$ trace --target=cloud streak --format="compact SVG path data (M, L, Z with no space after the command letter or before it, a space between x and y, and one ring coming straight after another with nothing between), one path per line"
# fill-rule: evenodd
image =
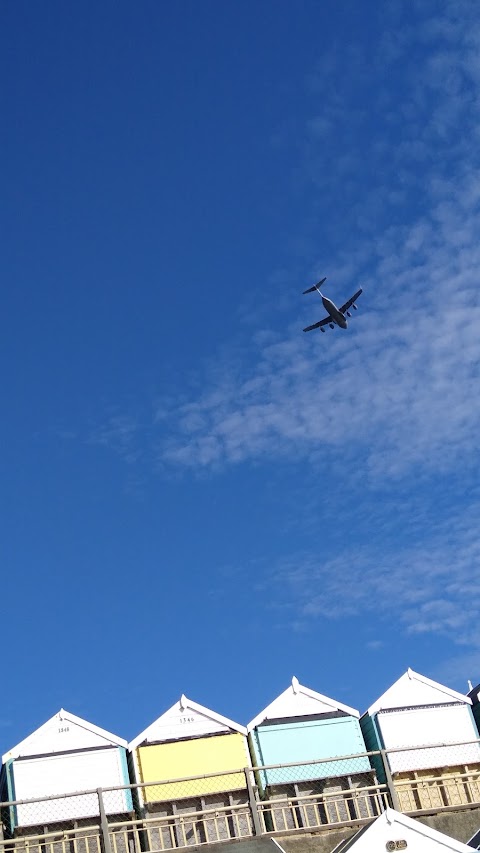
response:
M379 265L378 278L388 276L392 286L388 299L372 286L363 297L364 316L353 319L351 331L307 339L298 333L258 351L257 360L241 380L231 375L196 399L181 405L173 415L173 436L162 452L164 462L200 468L217 463L236 463L251 459L280 456L316 458L319 449L349 454L348 447L363 456L371 474L394 476L411 471L413 466L448 470L475 449L479 417L480 309L477 286L480 251L468 233L471 226L461 227L463 216L476 217L476 204L468 207L465 191L442 219L442 226L430 240L421 242L432 221L418 222L406 235L394 270L391 256ZM312 303L309 311L321 314L321 306ZM461 269L455 242L461 241Z
M393 92L380 92L385 118L375 157L360 158L372 140L361 135L366 115L348 109L353 95L345 81L325 105L322 115L308 120L305 132L309 141L307 164L311 180L325 191L334 211L341 176L352 171L352 186L345 191L356 198L348 217L355 219L357 236L368 221L371 234L367 250L351 239L351 260L344 270L350 272L368 258L359 312L347 333L303 336L300 327L324 313L319 301L309 301L284 336L271 343L265 329L245 353L243 365L224 369L219 377L204 377L203 392L171 408L159 445L159 459L164 464L196 470L275 458L304 459L321 467L333 453L360 460L368 477L398 478L416 471L451 470L476 449L479 417L480 303L478 294L480 177L477 154L480 112L473 95L480 68L476 55L480 29L448 3L443 15L424 21L417 35L398 36L393 50L391 33L381 41L377 63L389 61L392 72L414 42L424 45L420 60L403 71L411 77L410 94L393 107ZM326 134L340 139L354 128L361 149L345 163L340 150L335 157L334 182L327 163L318 161ZM417 195L408 225L398 220L371 231L371 223L403 204L401 220L406 214L406 198ZM376 177L362 197L362 174L379 165L391 171ZM335 59L327 56L317 74L335 74ZM358 64L360 82L369 83L361 55L350 59ZM356 279L342 286L342 297L358 284ZM395 146L390 138L402 127Z
M470 649L468 655L477 657L480 646L472 619L472 603L480 596L480 583L475 569L480 559L480 545L477 534L480 521L480 503L475 503L466 511L459 512L443 524L440 532L430 532L421 543L409 542L407 533L404 544L395 549L386 549L382 536L370 545L343 547L335 558L323 560L319 555L300 553L279 561L271 571L268 579L269 587L277 590L277 605L281 605L287 620L306 629L313 628L318 621L343 621L361 615L366 620L374 619L377 626L394 623L410 636L441 635L456 644Z
M395 624L410 638L442 637L466 650L444 665L445 674L480 662L480 645L472 628L471 603L480 593L478 582L480 505L469 474L479 465L480 379L479 215L480 211L480 107L476 93L480 76L480 29L469 7L446 3L413 31L398 25L382 36L376 58L378 78L408 80L397 99L394 81L375 88L371 110L382 116L376 137L368 126L368 114L354 108L358 88L372 83L363 57L354 50L345 65L351 78L342 78L335 53L325 56L310 82L317 96L336 84L333 95L322 102L322 111L305 121L302 181L315 189L329 213L330 252L343 284L337 298L348 297L359 282L366 288L347 332L302 335L301 328L323 315L320 301L305 302L283 335L262 328L245 349L243 362L203 377L203 391L171 408L158 449L160 462L169 468L198 472L252 462L302 461L317 474L342 471L343 488L357 494L364 505L376 488L395 496L401 483L409 496L411 517L401 539L400 507L391 509L397 519L393 535L383 516L377 541L333 550L303 551L275 561L273 570L265 568L273 606L298 630L310 630L321 620L348 620L360 616ZM436 483L446 478L465 479L459 506L455 508L455 495L438 495L438 525L432 523L432 508L421 510L421 497L412 497L419 483ZM328 271L312 258L312 279Z
M332 297L345 299L360 282L366 288L347 332L303 335L300 329L324 314L317 296L302 299L303 281L298 283L298 309L293 309L293 297L281 299L283 312L295 310L281 333L278 323L249 331L248 341L199 373L193 393L160 400L145 429L146 418L114 417L93 432L90 441L109 447L130 463L151 454L164 471L201 473L247 463L305 462L317 475L330 470L365 501L370 487L387 489L465 472L479 465L478 430L480 419L480 246L478 239L480 220L480 105L476 94L480 77L480 29L468 5L444 4L413 27L399 25L403 7L390 4L392 18L368 63L356 45L324 56L309 82L316 99L322 94L322 111L304 119L295 145L303 166L296 172L300 186L309 187L313 211L329 210L322 220L333 266L332 279L342 283ZM284 604L298 624L309 626L319 619L346 618L363 613L399 614L404 632L418 637L436 633L463 643L477 643L469 627L469 601L480 591L472 580L472 566L478 565L480 550L473 535L479 523L479 499L471 495L462 514L454 513L442 533L431 531L394 550L384 544L343 550L320 564L316 556L303 553L278 562L275 571L288 594ZM328 272L311 253L311 275ZM371 111L357 108L372 87Z

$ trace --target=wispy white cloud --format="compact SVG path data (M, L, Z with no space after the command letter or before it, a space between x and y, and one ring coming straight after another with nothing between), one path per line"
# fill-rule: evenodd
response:
M476 569L480 560L480 543L477 535L480 519L480 504L476 504L443 524L441 532L430 532L421 543L407 541L394 550L385 548L383 539L368 546L344 547L334 559L323 560L321 556L302 553L280 560L270 573L269 582L276 591L286 620L312 628L318 620L341 620L361 615L366 619L375 618L377 627L394 624L411 636L430 634L441 635L457 644L468 646L471 651L480 647L472 617L472 603L480 597L480 584Z
M245 347L218 354L222 366L203 368L197 377L197 389L158 402L147 429L136 418L113 415L91 431L90 441L109 447L130 463L136 461L141 451L153 453L162 466L199 471L254 460L281 458L306 459L320 469L333 454L347 461L354 455L364 478L398 478L418 471L451 470L476 450L480 409L479 378L480 350L479 247L480 163L479 152L480 104L476 95L480 69L480 28L469 3L419 5L417 26L403 19L404 4L390 3L386 9L384 32L373 52L367 42L325 52L310 79L311 89L322 108L296 128L304 182L322 193L310 203L330 212L321 224L329 234L334 282L342 282L341 299L359 282L366 288L348 332L302 335L301 326L324 313L319 299L307 297L284 333L259 324L253 305L247 310L257 323ZM295 305L284 269L272 274L284 311ZM309 262L313 276L321 267L312 252Z
M470 472L479 466L478 427L480 420L480 228L480 105L477 94L480 77L480 30L472 5L455 2L424 6L429 12L415 29L402 24L404 4L389 4L391 18L375 54L367 56L354 47L325 54L309 83L322 108L283 130L281 145L294 138L301 167L295 173L302 190L309 186L312 211L329 211L319 225L314 215L299 244L312 246L302 264L314 277L332 260L332 278L342 287L331 295L342 299L360 282L366 287L348 331L303 335L301 328L324 313L316 294L300 303L301 282L294 296L285 269L272 273L272 282L281 294L281 309L295 312L281 332L278 322L261 326L254 302L238 310L248 328L248 341L222 353L219 365L200 368L193 391L159 400L151 417L147 442L137 419L111 418L91 436L94 442L110 447L130 462L147 447L164 470L203 472L252 461L303 460L318 476L334 465L336 477L365 504L369 489L396 487L390 513L400 520L404 511L398 485L464 472L470 486L461 510L452 513L441 529L421 530L424 518L420 496L407 498L410 521L403 545L388 548L388 522L383 514L378 543L337 549L336 557L320 558L310 551L289 555L261 574L276 593L269 601L296 630L308 630L320 620L342 620L362 614L378 621L394 620L409 637L441 636L467 647L473 663L479 643L472 628L471 604L478 596L480 497L473 492ZM321 264L315 246L319 231L325 248ZM333 495L322 520L336 509ZM370 640L369 649L378 648L378 640Z
M303 323L323 313L320 303L311 299L282 339L270 340L268 329L259 330L240 367L224 368L220 376L202 378L205 390L172 408L159 445L161 462L195 469L276 457L305 458L321 466L331 452L349 457L354 451L368 477L399 477L417 470L450 470L476 449L479 416L480 302L477 285L480 254L478 240L480 181L476 143L480 114L473 92L479 65L474 57L480 31L469 14L462 18L448 3L441 15L424 21L416 34L398 36L392 50L392 33L385 33L376 62L400 63L414 42L423 48L402 70L410 79L410 89L394 104L394 91L383 90L383 108L387 116L380 164L365 156L366 170L389 168L388 175L373 180L363 196L361 158L371 141L371 133L361 135L366 113L351 109L351 80L343 80L306 126L310 178L327 192L327 202L334 205L334 192L356 197L349 219L367 217L370 234L368 249L352 247L352 258L343 265L343 276L355 283L355 262L369 260L365 294L349 331L305 337L300 330ZM402 191L418 196L410 221L370 228L392 203L402 203ZM339 60L333 53L324 59L312 81L324 89L340 73ZM358 50L352 47L349 63L342 54L346 68L359 70L355 86L369 84L368 70ZM324 134L340 138L333 173L324 159ZM352 172L353 190L336 180ZM394 145L388 130L389 121L400 137ZM342 137L350 132L355 131L342 149ZM360 152L351 142L358 137Z
M351 332L306 338L298 331L282 341L259 348L254 366L246 364L244 377L224 377L221 385L212 384L208 391L173 412L172 433L161 457L168 462L198 467L220 462L235 463L251 458L279 456L313 456L321 449L333 448L349 457L349 446L358 457L364 455L370 473L383 476L399 475L415 466L447 469L457 464L461 456L476 449L480 402L478 391L480 354L480 303L476 284L480 253L471 233L472 223L463 226L463 217L477 217L476 204L469 206L466 196L459 188L459 199L451 202L451 210L435 208L429 221L417 222L405 235L397 257L389 251L378 264L379 274L390 279L389 296L372 286L362 299L364 312L352 322ZM321 314L321 306L310 302L309 312ZM437 217L436 231L431 222Z
M370 651L378 651L384 647L384 641L380 640L371 640L373 641L368 641L366 644L366 648Z
M106 419L92 428L89 432L87 439L88 443L105 447L117 454L127 463L132 464L138 461L140 454L137 438L140 427L136 420L130 416L116 413L108 415Z

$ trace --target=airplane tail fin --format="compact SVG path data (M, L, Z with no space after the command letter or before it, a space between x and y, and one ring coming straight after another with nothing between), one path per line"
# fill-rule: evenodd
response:
M313 292L316 290L318 291L319 287L326 281L326 277L323 278L323 279L316 284L304 291L303 290L303 295Z

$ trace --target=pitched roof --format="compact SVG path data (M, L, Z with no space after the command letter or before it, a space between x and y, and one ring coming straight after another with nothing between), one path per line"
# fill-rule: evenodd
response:
M293 677L290 686L252 720L247 727L247 731L250 731L263 722L267 720L296 717L333 712L339 710L358 718L360 714L357 710L331 699L300 684L297 678Z
M381 710L397 708L413 707L418 705L445 704L456 702L461 702L471 705L473 701L468 697L415 672L410 668L367 709L366 713L371 716Z
M245 736L247 732L246 728L195 702L182 695L176 703L137 736L127 745L131 751L143 743L157 743L166 741L204 736L220 733L237 732Z
M469 691L468 696L472 701L473 705L479 704L480 702L480 683L474 687Z
M14 758L93 748L109 745L127 747L127 741L75 715L62 709L22 741L2 756L2 763Z
M415 853L433 853L438 848L439 853L450 851L454 853L471 853L472 848L467 845L424 824L388 807L375 821L359 830L354 836L339 843L331 853L371 853L375 850L385 850L389 841L405 841L407 849Z
M467 845L476 850L480 849L480 827L479 830L468 840Z

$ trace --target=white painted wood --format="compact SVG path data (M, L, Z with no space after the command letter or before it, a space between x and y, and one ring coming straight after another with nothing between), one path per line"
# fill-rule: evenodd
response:
M149 726L129 743L128 748L133 750L142 743L152 743L204 736L219 733L238 732L246 736L247 732L246 728L196 703L182 695L179 701L158 718Z
M355 709L338 702L312 690L300 684L297 678L293 677L292 684L250 722L246 728L249 732L259 724L269 719L279 719L304 716L332 712L340 710L358 719L360 713Z
M122 756L119 748L113 747L107 749L52 755L15 761L13 767L16 800L36 798L125 784ZM75 818L89 817L100 814L96 793L17 806L18 825L48 824ZM130 809L128 791L116 791L105 793L105 805L107 813L125 812Z
M407 841L406 853L445 853L449 851L453 853L472 853L471 847L392 809L388 809L365 829L359 831L357 835L345 842L341 842L332 852L345 853L382 853L389 849L387 843L393 841Z
M376 720L386 749L405 746L413 747L428 744L441 744L476 740L478 736L468 705L456 705L452 705L379 713ZM448 747L440 747L433 749L418 749L389 753L390 768L394 772L475 763L480 763L480 743Z
M409 669L393 685L368 708L367 713L371 716L383 709L406 707L418 705L441 704L449 702L463 702L470 705L473 703L469 697L448 688Z
M10 759L24 756L45 755L59 752L72 751L113 745L127 747L126 741L62 709L30 735L2 756L3 764Z

